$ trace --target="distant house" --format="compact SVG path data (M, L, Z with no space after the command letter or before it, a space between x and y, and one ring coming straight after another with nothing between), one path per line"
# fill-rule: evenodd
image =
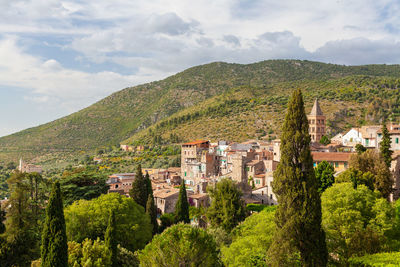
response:
M173 188L170 188L166 189L162 189L154 191L153 196L154 194L154 201L157 207L157 210L159 214L170 213L174 213L175 211L175 206L179 196L179 189Z
M389 124L387 127L391 138L391 150L394 151L399 151L400 149L400 125ZM377 142L379 148L379 144L382 140L382 132L380 128L377 132Z
M32 164L28 164L23 161L21 157L19 164L18 168L17 168L20 172L27 173L42 173L42 171L43 171L41 166Z
M333 166L336 172L344 171L344 170L348 169L348 163L350 159L351 156L355 154L356 153L338 152L312 152L313 161L314 163L314 167L319 166L317 165L323 161L326 161Z
M358 144L362 144L362 135L359 128L352 128L344 135L343 135L342 139L343 145L348 146L354 146Z
M123 195L129 196L129 192L132 187L132 184L135 178L136 173L117 173L119 174L114 174L110 175L108 180L105 182L110 186L108 192L108 193L112 193L115 192L120 194Z

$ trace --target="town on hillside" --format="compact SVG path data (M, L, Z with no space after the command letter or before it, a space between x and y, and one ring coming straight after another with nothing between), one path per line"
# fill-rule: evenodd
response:
M270 142L257 140L251 140L241 143L231 142L222 140L214 143L207 140L197 140L181 144L181 168L172 167L167 169L143 169L143 173L148 173L151 179L154 193L154 198L159 214L173 213L179 194L179 185L183 180L187 188L187 194L190 205L197 207L207 207L210 203L207 191L207 186L213 185L223 178L229 178L236 182L243 193L243 200L248 204L277 205L277 200L272 188L273 174L280 160L280 140L276 139ZM365 149L378 149L382 138L381 125L370 125L357 128L352 128L345 134L340 133L328 140L326 136L326 119L318 100L316 99L308 116L309 132L311 139L311 152L315 168L323 161L328 162L334 169L336 176L348 169L351 156L357 153L357 147L361 145ZM387 126L391 139L392 161L390 170L393 176L393 191L389 199L393 201L399 198L400 186L400 126L389 122ZM129 196L129 192L132 187L132 183L135 178L135 173L117 173L109 176L108 183L110 187L108 192L116 192ZM121 149L128 151L134 149L127 145L121 145ZM329 142L323 142L325 137Z

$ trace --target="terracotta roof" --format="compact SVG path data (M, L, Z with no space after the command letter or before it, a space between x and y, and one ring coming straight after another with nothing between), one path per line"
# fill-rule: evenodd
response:
M195 141L194 141L182 144L183 145L197 145L207 143L209 143L209 141L203 140L197 140Z
M153 195L157 198L163 198L161 199L167 198L176 194L179 194L179 189L172 188L170 189L162 189L154 191Z
M259 163L260 162L262 162L262 160L253 160L247 163L246 164L246 165L251 166L253 166Z
M265 178L265 173L261 174L257 174L256 173L255 178Z
M312 109L310 115L315 116L323 115L323 113L321 109L319 104L318 99L315 99L315 101Z
M320 162L321 161L339 162L348 162L351 156L355 154L356 153L337 152L312 152L313 160L316 161Z

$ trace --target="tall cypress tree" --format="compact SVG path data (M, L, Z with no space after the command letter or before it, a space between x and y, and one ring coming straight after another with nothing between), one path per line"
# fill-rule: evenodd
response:
M146 205L148 196L148 188L146 180L144 176L143 175L141 166L140 163L137 167L135 178L132 184L132 188L129 193L130 195L134 200L134 201L146 209Z
M63 204L61 194L60 185L58 181L53 184L52 190L46 210L46 217L43 230L42 237L41 260L41 267L68 267L68 251L66 231L65 221L64 217L63 208Z
M189 214L189 202L188 204L186 189L184 180L183 179L180 188L178 200L175 207L175 222L177 223L179 222L190 223Z
M391 158L393 151L390 150L391 144L391 138L388 130L386 126L386 122L384 121L383 120L381 131L382 129L382 139L380 143L380 151L383 158L388 168L390 168L392 159Z
M148 199L146 207L146 213L150 216L151 222L153 226L153 235L157 234L158 232L157 212L157 210L156 206L154 202L154 199L152 194L148 194Z
M305 111L301 90L295 90L288 105L288 109L282 129L281 140L281 159L276 171L274 173L273 190L277 197L278 205L275 217L276 227L274 241L270 247L268 253L271 266L294 266L296 261L300 261L302 266L326 266L328 255L325 240L325 234L321 226L321 202L320 195L318 191L319 186L313 168L313 161L310 150L310 140L308 120Z
M105 244L107 251L110 256L111 262L111 266L113 267L117 267L119 266L118 259L118 244L116 238L116 230L115 215L114 211L111 211L105 236Z

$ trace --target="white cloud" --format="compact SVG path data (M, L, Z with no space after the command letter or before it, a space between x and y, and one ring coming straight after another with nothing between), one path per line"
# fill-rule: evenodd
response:
M8 86L12 87L25 88L28 93L25 99L30 99L36 103L45 103L55 105L60 105L69 111L73 111L106 96L115 91L132 85L150 81L159 77L159 73L145 72L141 71L134 75L122 75L114 72L104 71L96 73L88 73L64 68L60 63L53 59L44 61L41 59L27 54L18 47L17 38L9 38L0 40L0 85L4 87Z

